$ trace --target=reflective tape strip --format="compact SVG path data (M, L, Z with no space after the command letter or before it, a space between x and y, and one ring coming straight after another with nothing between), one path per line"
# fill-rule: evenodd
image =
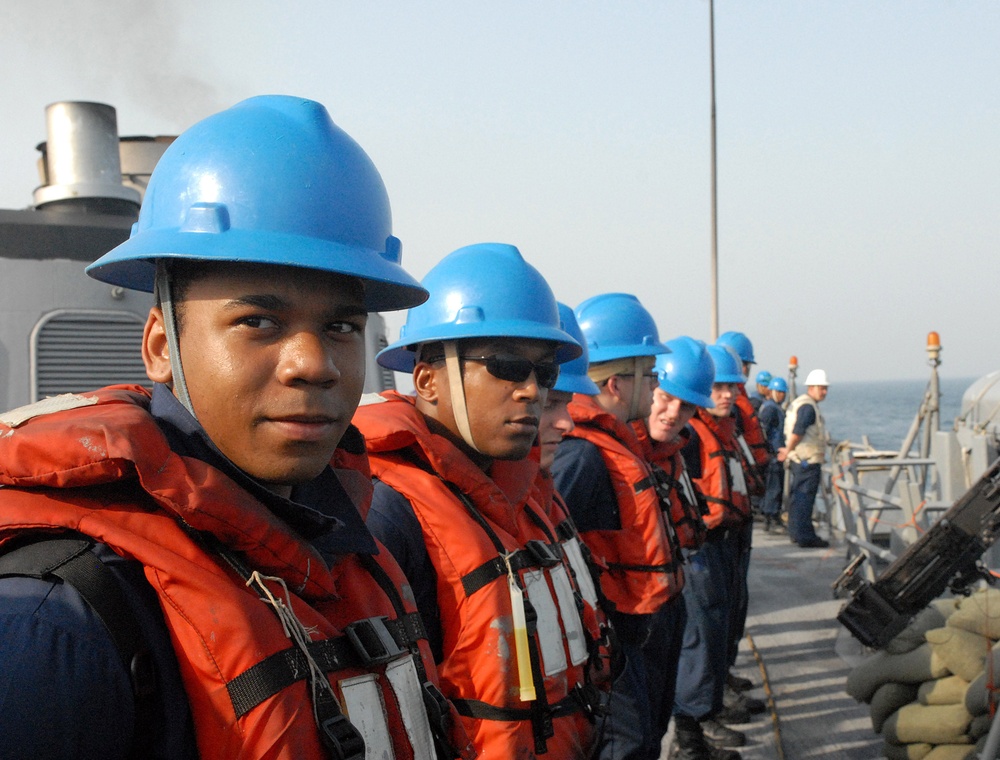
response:
M728 462L733 492L738 494L747 495L748 491L742 465L737 457L729 457Z
M594 608L598 607L598 597L591 573L582 552L578 537L574 536L563 542L563 547L574 573L578 587L584 600Z
M564 632L568 645L571 663L575 666L580 664L588 659L588 650L581 617L571 583L566 568L561 565L551 569L550 574L558 603Z
M683 492L686 503L693 506L697 504L697 498L692 481L686 469L684 469L678 482Z
M395 756L382 695L377 682L377 676L370 673L340 681L339 685L343 695L344 711L350 721L364 737L366 760L394 760Z
M387 665L385 673L399 704L405 729L413 749L415 760L434 760L435 754L432 733L424 705L422 690L413 655Z
M524 582L528 597L537 614L536 628L544 675L549 676L564 672L568 667L558 611L543 570L531 570L524 573Z

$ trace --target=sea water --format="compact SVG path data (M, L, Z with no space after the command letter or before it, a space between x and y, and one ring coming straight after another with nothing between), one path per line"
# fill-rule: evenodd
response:
M820 405L832 442L847 440L860 444L864 435L877 450L899 450L917 414L928 387L928 380L894 380L896 381L838 382L831 385L826 400ZM939 382L940 392L940 429L949 429L960 412L962 396L976 378L941 378ZM915 454L919 452L920 440L919 436L910 451ZM804 393L804 388L800 386L799 391Z

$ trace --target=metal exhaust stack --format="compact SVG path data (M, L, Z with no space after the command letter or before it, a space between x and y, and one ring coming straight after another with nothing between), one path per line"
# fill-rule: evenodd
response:
M46 107L47 142L37 146L42 154L38 163L42 184L34 192L34 204L37 209L91 212L135 216L141 201L139 190L123 185L115 108L105 104L89 102L56 102Z

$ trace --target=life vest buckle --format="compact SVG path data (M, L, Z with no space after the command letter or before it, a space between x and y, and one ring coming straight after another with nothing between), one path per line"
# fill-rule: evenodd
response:
M364 619L353 623L345 627L345 633L366 666L380 665L396 658L406 653L397 643L386 625L387 616L381 616Z
M525 548L537 565L543 568L553 567L561 563L561 557L552 546L538 539L533 539L526 542Z
M333 760L364 760L366 753L364 739L356 727L341 713L322 720L319 724L324 746L329 750Z

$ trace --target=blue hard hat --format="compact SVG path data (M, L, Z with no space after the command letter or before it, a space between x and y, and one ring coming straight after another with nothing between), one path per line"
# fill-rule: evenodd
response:
M762 370L756 375L755 382L756 385L761 385L766 386L770 383L772 379L772 375L767 371Z
M585 340L577 322L573 310L567 305L560 302L558 307L562 328L581 344L583 350L580 356L561 366L558 378L553 390L588 395L596 395L600 393L600 388L588 377L589 358Z
M722 346L727 346L735 350L740 360L745 363L756 363L754 357L753 345L746 335L740 332L730 331L723 334L717 339L716 344Z
M705 408L714 408L714 403L711 398L712 387L715 376L715 365L704 343L686 336L682 336L666 342L666 346L670 349L670 353L657 356L655 370L658 377L659 387L665 392L686 402Z
M772 379L768 387L771 391L777 391L787 393L788 389L786 381L783 378L777 377Z
M91 277L114 285L152 292L158 259L185 259L297 266L355 277L363 282L367 310L400 310L422 303L428 294L400 265L400 241L392 235L390 206L382 178L363 149L334 124L322 104L296 97L271 95L251 98L195 124L179 136L163 154L152 173L138 219L129 239L86 268Z
M735 351L726 347L715 344L706 347L714 363L715 369L714 383L745 383L746 378L743 376L740 358Z
M669 352L668 348L660 342L655 321L634 295L622 293L608 293L589 298L576 307L575 314L582 332L586 340L590 363L594 364L629 357L654 356Z
M378 353L377 360L381 366L401 372L411 372L415 365L417 346L430 342L482 338L510 338L549 341L557 344L556 361L561 364L580 356L582 348L573 336L561 329L556 300L547 282L537 270L525 261L515 246L496 243L482 243L461 248L449 254L430 270L421 283L432 295L426 302L410 310L398 340Z

